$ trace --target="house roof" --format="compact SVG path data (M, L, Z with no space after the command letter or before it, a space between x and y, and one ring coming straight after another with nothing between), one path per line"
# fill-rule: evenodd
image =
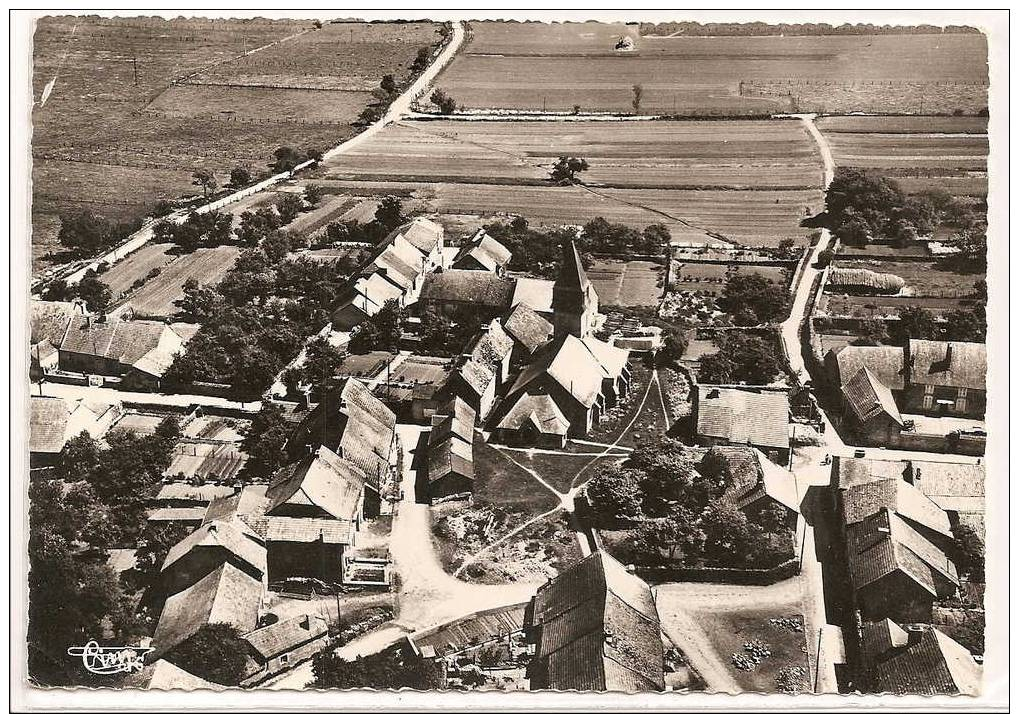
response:
M948 537L952 535L950 522L946 513L917 488L901 479L893 480L876 480L841 489L842 512L846 524L850 525L860 522L884 509L890 509L908 520Z
M250 631L256 623L262 596L262 583L226 562L189 587L166 599L152 639L153 652L148 655L150 661L161 658L170 650L193 635L205 624L222 623L233 625L242 632Z
M463 362L451 372L451 379L458 379L471 389L478 396L483 395L496 378L496 374L490 366L482 362L470 359Z
M866 367L861 367L851 379L843 384L841 389L847 404L859 421L866 422L881 414L885 414L901 426L904 422L890 389L885 385Z
M266 552L264 546L256 541L257 536L248 526L238 519L219 520L203 524L169 549L160 571L167 571L178 561L197 548L221 548L248 563L262 573L266 572Z
M553 310L554 288L554 281L539 278L517 277L515 283L509 306L525 305L540 313L551 314Z
M948 694L979 695L981 689L982 669L964 647L931 625L911 625L907 631L886 620L879 623L864 624L863 647L869 656L868 664L873 671L876 687L881 692L928 695Z
M390 234L389 239L399 235L424 255L429 255L435 248L443 237L445 229L439 224L426 218L418 217L399 227Z
M568 333L548 343L537 352L533 361L521 372L510 391L510 395L514 395L526 389L536 380L546 374L559 384L587 409L594 404L601 393L603 379L618 376L620 366L625 367L628 351L619 349L591 338L582 340Z
M472 261L479 265L482 269L493 272L509 263L512 256L511 251L495 239L488 235L482 228L470 240L464 244L453 260L452 267L459 269L471 269L469 266Z
M206 512L206 508L202 506L195 506L193 507L167 507L150 509L146 511L146 517L148 521L157 522L177 522L202 524Z
M277 510L286 505L315 506L336 519L347 520L356 519L365 483L364 475L352 464L346 461L325 446L319 446L315 452L307 455L298 462L290 464L279 471L265 494L270 501L266 514L272 516Z
M861 522L848 526L846 534L849 571L854 588L861 589L896 571L902 572L935 597L944 593L946 584L954 589L960 584L955 566L945 553L893 512L886 509Z
M697 388L697 433L702 436L726 440L731 443L783 449L789 448L789 405L787 393L782 392L732 388L703 385Z
M309 615L301 615L257 629L242 636L265 661L287 652L311 640L325 635L328 630L327 622L322 617Z
M892 390L903 390L905 385L905 362L904 351L901 347L887 346L861 346L847 345L834 352L835 360L838 368L840 383L844 384L854 377L861 368L867 367L877 380Z
M473 360L478 361L495 371L500 363L512 350L514 340L507 334L498 320L492 320L490 323L483 325L481 331L471 340L465 353Z
M235 491L234 487L212 483L197 485L181 482L176 482L163 485L155 497L156 501L182 500L208 504L217 498L233 495Z
M436 423L432 426L428 440L430 445L438 443L454 436L467 444L473 444L474 428L474 423L473 418L470 422L457 418L455 414L450 414L443 417Z
M125 321L117 319L110 319L100 322L91 316L78 315L73 317L59 346L61 352L91 355L117 361L124 365L132 366L159 377L172 362L173 356L184 346L185 338L165 323L145 321Z
M984 509L984 490L985 472L984 465L949 462L884 460L876 459L843 459L837 460L836 477L838 485L844 488L879 480L902 480L910 483L943 510L964 513L982 513Z
M32 395L30 402L30 432L29 436L30 452L34 453L57 454L61 452L67 440L67 429L69 417L69 406L62 398L56 397L36 396Z
M312 518L276 516L267 516L265 524L265 541L309 543L320 540L328 544L339 544L348 545L353 543L356 524L353 520L338 520L323 518Z
M511 307L516 280L500 276L484 271L449 269L426 274L421 290L420 299L426 302L472 303L480 307L504 309Z
M73 316L83 314L84 310L83 306L74 302L30 300L30 343L34 345L46 340L55 346L60 344Z
M597 551L540 587L534 597L530 625L540 626L535 658L540 671L532 682L532 688L592 690L657 691L664 689L663 650L659 620L650 587L603 551Z
M190 691L206 689L216 691L223 691L226 687L201 678L179 667L164 659L160 659L150 664L146 664L140 671L129 675L123 680L123 687L134 689L161 690L185 690Z
M986 346L981 343L955 342L940 342L924 340L909 340L909 371L911 383L918 384L982 390L986 390Z
M497 429L516 430L528 425L535 429L538 433L565 436L571 423L548 394L538 395L522 394L497 424Z
M509 314L503 321L503 326L506 332L529 353L533 353L549 340L554 330L553 325L527 304L520 303L515 305Z
M452 473L474 479L473 446L457 439L450 438L428 447L428 477L430 482L436 481Z
M451 415L458 421L474 424L477 417L477 411L459 396L453 396L443 405L442 409L444 414Z

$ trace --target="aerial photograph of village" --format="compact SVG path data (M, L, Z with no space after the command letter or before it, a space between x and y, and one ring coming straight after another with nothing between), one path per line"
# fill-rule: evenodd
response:
M557 692L982 695L985 645L985 502L990 402L1002 395L987 383L989 39L977 25L824 23L620 22L154 16L36 15L31 36L30 275L27 420L27 680L31 686L167 690L411 689L468 692Z

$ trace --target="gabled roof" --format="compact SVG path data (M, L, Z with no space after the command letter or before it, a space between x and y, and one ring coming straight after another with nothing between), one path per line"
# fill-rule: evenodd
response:
M890 509L906 519L948 537L952 536L950 521L946 513L918 489L900 478L895 480L877 480L841 489L842 512L846 524L850 525L860 522L884 509Z
M83 305L71 302L34 300L30 300L30 343L34 345L46 340L53 345L60 344L73 316L84 314L84 309Z
M469 265L473 262L483 269L491 272L495 272L509 263L512 256L511 251L489 235L481 228L471 240L464 244L453 260L452 267L459 269L472 269Z
M211 483L199 485L194 485L182 482L176 482L163 485L155 497L155 501L174 501L181 500L207 504L218 498L234 495L235 490L232 486Z
M282 516L268 516L265 520L265 541L308 543L318 541L329 544L339 544L348 545L353 543L357 524L351 520L339 520L323 518L288 517Z
M549 395L538 395L522 394L497 424L496 429L517 430L529 425L539 433L565 436L570 426L570 422Z
M528 352L532 354L549 340L554 330L553 325L528 305L521 303L515 306L503 321L503 327L508 334Z
M208 681L186 671L163 658L153 663L147 664L138 672L130 674L123 680L124 688L154 690L184 690L191 691L205 689L216 691L225 690L225 686Z
M266 493L270 502L266 514L272 517L282 506L291 505L317 507L334 518L342 520L356 520L365 484L365 477L354 465L344 460L325 446L319 446L317 451L304 457L301 461L288 465L278 472Z
M470 422L457 418L456 414L448 414L432 426L428 439L429 445L436 444L450 438L455 437L467 444L473 444L474 428L473 418Z
M771 499L793 511L799 512L799 501L794 474L773 462L757 449L742 447L713 447L714 451L721 454L726 460L732 480L729 487L722 496L723 500L739 509L744 509L766 497Z
M454 380L458 379L479 396L483 395L496 379L496 374L490 366L476 360L468 360L463 362L451 372L450 378Z
M511 306L516 280L500 276L484 271L449 269L426 274L421 290L420 299L425 302L433 301L438 302L472 303L480 307L506 309Z
M196 583L167 599L164 605L152 639L153 652L148 655L149 662L159 658L193 635L205 624L222 623L231 624L242 632L250 631L256 625L262 594L262 583L229 564L224 563Z
M242 488L236 493L230 496L218 497L211 501L205 512L203 525L219 520L227 520L236 516L243 520L249 517L263 516L269 504L266 494L267 487L263 485L249 485Z
M428 477L430 482L434 482L451 474L457 474L470 479L474 479L473 447L459 440L450 438L430 446L428 450Z
M470 359L477 361L495 371L496 367L512 351L513 340L505 331L499 321L494 319L490 323L483 325L481 331L471 340L465 353L470 355Z
M905 358L903 348L892 346L864 346L846 345L833 352L838 367L840 383L844 384L856 375L861 368L866 367L883 384L892 390L902 390L905 385Z
M582 690L661 691L664 687L663 650L659 620L650 587L602 551L597 551L540 587L533 600L529 626L539 627L531 689Z
M552 313L554 297L554 281L539 278L517 277L509 306L525 305L540 313Z
M867 663L874 675L877 691L899 694L938 695L947 694L979 695L981 690L982 669L967 649L931 625L911 625L907 631L886 620L879 623L865 623L863 634L863 648L869 655Z
M900 425L904 423L890 389L882 383L878 379L867 367L861 367L850 380L843 384L841 390L848 405L858 420L864 423L882 414L886 415Z
M31 453L59 454L63 448L68 438L69 406L62 398L56 397L37 396L33 395L30 401L30 426L29 441Z
M909 373L911 383L917 384L986 390L986 346L982 343L954 342L940 342L925 340L909 340Z
M568 334L549 342L537 352L533 361L521 372L510 391L510 395L514 395L526 389L536 380L546 374L558 383L582 405L589 408L595 403L602 390L602 379L618 377L621 364L624 368L629 351L619 349L591 338L583 340Z
M315 638L324 636L328 630L327 622L322 617L307 615L301 615L254 630L243 636L259 654L263 660L268 660L287 652Z
M758 390L702 385L697 387L697 433L701 436L725 440L731 443L783 449L789 448L789 405L787 393L778 391Z
M971 513L982 513L984 509L984 491L985 471L983 465L951 462L885 460L877 459L856 459L842 458L837 461L835 473L838 485L843 488L881 480L900 480L911 484L919 491L944 510Z
M391 239L398 235L412 245L424 255L429 255L439 243L444 234L444 228L439 224L426 218L418 217L394 230L388 238Z
M170 548L160 570L166 572L178 561L196 549L212 549L221 548L254 567L258 572L266 573L266 552L264 546L256 542L257 536L248 526L238 519L212 521L204 524Z
M117 319L107 319L101 322L91 316L76 315L72 319L59 346L60 352L91 355L117 361L126 366L133 366L146 372L158 376L163 373L175 354L183 347L185 340L180 334L164 323L144 321L125 321Z

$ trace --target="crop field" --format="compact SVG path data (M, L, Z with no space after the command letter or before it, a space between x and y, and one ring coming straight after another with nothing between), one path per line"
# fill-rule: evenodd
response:
M751 245L774 245L787 236L805 244L809 230L799 226L803 218L816 214L822 206L820 163L813 142L797 121L671 122L637 122L621 127L597 122L507 122L407 121L391 126L351 152L324 163L315 177L336 190L360 195L393 193L422 201L423 210L443 216L475 216L489 220L518 214L537 224L582 224L597 216L639 228L655 223L667 224L676 242L716 243L734 241ZM584 186L552 186L547 173L558 155L566 154L585 157L591 167L581 175Z
M976 283L986 277L983 272L961 273L939 262L868 260L863 259L845 260L839 258L834 265L839 268L856 268L897 275L906 281L901 296L941 298L965 298L974 296L976 292Z
M619 305L623 306L644 305L656 306L660 300L663 292L663 280L664 266L648 261L627 261L599 259L586 271L595 288L601 305Z
M721 294L726 283L735 276L754 274L759 275L772 282L784 285L788 283L791 276L787 269L775 266L752 266L728 264L692 263L673 262L670 286L672 291L681 292L697 292L716 297Z
M984 197L987 191L986 159L988 154L987 119L982 117L826 117L818 121L818 127L827 137L837 165L874 169L891 176L908 192L916 192L933 188L941 188L957 196Z
M54 260L59 213L83 207L119 220L141 217L160 199L196 194L190 175L199 168L215 171L222 186L234 165L248 166L255 175L266 172L273 149L282 146L328 149L354 132L349 124L368 100L366 89L377 84L385 67L404 77L419 48L439 40L431 23L385 24L350 23L313 30L310 21L63 17L49 17L39 20L34 37L34 96L40 101L45 87L51 86L45 102L38 101L33 109L33 269L38 270ZM296 90L308 77L355 76L362 86L348 91ZM277 86L260 89L251 72L262 56L262 63L284 56L285 66L276 67ZM246 86L194 86L196 80ZM341 52L335 36L347 38ZM298 41L302 52L292 51Z
M767 114L792 110L842 112L862 110L909 113L965 111L972 114L987 106L986 38L978 34L844 36L638 37L636 28L620 25L473 22L471 42L443 74L438 84L467 108L568 111L579 105L582 111L633 112L631 85L643 85L642 112L699 116ZM615 43L626 34L636 43L633 51L615 51Z
M216 284L233 265L240 253L238 248L231 246L221 246L214 248L202 248L182 257L163 268L160 274L148 281L130 296L128 303L138 316L168 317L178 313L174 303L183 296L183 284L189 278L193 278L203 285Z
M109 287L115 299L130 289L136 281L146 279L152 270L161 269L175 258L169 251L175 247L173 243L151 243L144 246L110 268L99 276L99 280Z

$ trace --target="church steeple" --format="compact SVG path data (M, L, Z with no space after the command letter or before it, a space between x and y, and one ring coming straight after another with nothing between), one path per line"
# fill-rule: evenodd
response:
M552 305L553 311L553 321L556 337L568 334L583 338L588 336L592 333L598 308L598 297L584 270L575 242L571 241L562 245L562 255L559 274L554 284Z

